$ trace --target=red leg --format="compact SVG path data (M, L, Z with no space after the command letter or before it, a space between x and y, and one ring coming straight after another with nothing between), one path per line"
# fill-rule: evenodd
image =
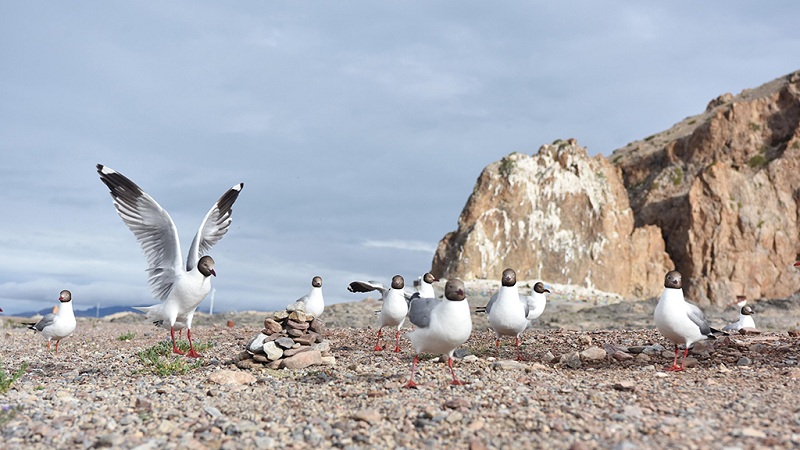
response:
M58 348L60 341L61 340L57 340L55 346L55 354L58 355Z
M515 344L517 352L517 355L516 360L519 361L523 361L523 359L521 355L520 341L518 335L515 339Z
M187 336L190 344L190 348L188 352L186 354L187 357L191 357L195 358L202 357L202 355L201 355L194 350L191 335L191 330L187 328Z
M394 350L394 352L401 352L400 345L399 347L400 337L400 333L399 328L396 332L396 346Z
M51 342L49 339L47 342L47 350L49 351L51 347Z
M447 363L450 369L451 374L453 379L451 383L449 384L454 385L464 385L465 383L466 382L459 381L456 377L453 367L452 357L449 357Z
M679 352L678 346L676 343L675 348L675 355L672 367L667 367L663 369L666 371L682 371L683 367L677 365L677 360Z
M373 350L376 351L382 351L383 349L384 348L380 346L380 342L382 337L382 327L380 327L378 332L376 345L375 346Z
M182 355L185 353L179 349L178 348L176 344L174 333L174 328L175 327L171 326L170 330L172 342L173 344L173 353Z
M411 374L410 378L406 385L405 384L405 388L416 388L417 386L418 385L414 382L414 378L416 367L418 362L418 358L417 355L415 355L412 363Z

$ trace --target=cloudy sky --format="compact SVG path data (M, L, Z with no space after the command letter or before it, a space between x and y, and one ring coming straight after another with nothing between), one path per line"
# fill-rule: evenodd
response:
M437 242L453 228L479 174L486 165L514 151L533 153L546 142L573 137L592 154L605 154L703 111L708 101L720 94L756 86L800 68L800 34L795 23L800 11L798 2L539 2L406 1L268 2L264 1L16 2L0 2L0 199L6 217L0 224L0 306L8 313L52 307L61 289L72 289L77 308L153 303L146 283L145 260L135 239L117 215L94 166L101 162L132 178L170 212L181 233L184 253L207 209L234 183L245 182L228 235L210 252L217 262L215 311L276 308L308 292L312 275L322 275L327 302L363 299L344 288L356 278L387 280L397 272L411 280L429 269Z

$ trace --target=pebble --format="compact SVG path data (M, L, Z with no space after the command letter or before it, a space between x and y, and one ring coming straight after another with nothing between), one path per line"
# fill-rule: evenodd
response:
M256 378L248 372L228 370L220 370L209 375L208 380L209 381L216 384L222 384L245 385L256 382Z
M604 349L597 347L592 346L580 352L580 358L585 361L594 361L603 360L607 356L607 352Z

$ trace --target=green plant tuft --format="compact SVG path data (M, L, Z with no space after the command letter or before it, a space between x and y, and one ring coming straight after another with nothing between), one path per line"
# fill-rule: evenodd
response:
M2 360L0 360L0 393L6 393L15 382L22 377L28 367L28 363L23 363L17 371L13 373L8 374L2 364Z
M128 332L121 335L116 338L119 341L128 341L132 340L135 336L135 333L131 332Z
M153 346L137 353L137 354L144 364L155 374L162 376L185 374L202 366L203 360L197 360L191 361L184 357L172 353L172 343L169 341L163 341ZM209 342L204 343L198 342L195 346L195 351L202 352L214 346L214 344ZM188 343L184 341L180 341L176 343L180 350L185 351L189 349Z
M767 159L761 154L754 156L748 161L748 166L752 168L757 168L764 167L767 163Z
M513 171L515 167L516 163L515 161L508 158L503 158L500 165L499 169L499 173L504 177L508 178Z

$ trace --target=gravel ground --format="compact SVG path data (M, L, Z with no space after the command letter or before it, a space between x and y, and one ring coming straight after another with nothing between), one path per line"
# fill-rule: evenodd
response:
M553 302L537 327L525 333L522 362L515 362L512 340L505 340L498 354L483 317L475 317L474 332L453 366L466 386L450 386L447 366L431 356L422 357L417 376L419 390L404 389L413 356L406 339L401 354L372 351L376 329L367 326L379 304L373 300L335 305L326 310L326 338L337 361L335 366L316 366L301 370L238 369L231 361L259 330L266 313L225 314L199 320L193 337L212 346L205 351L201 366L181 375L155 375L137 354L167 339L168 333L123 316L110 320L80 319L76 334L61 343L59 355L47 353L42 339L7 318L2 332L2 371L11 372L27 362L28 370L0 399L0 427L4 448L306 448L570 448L574 449L697 448L796 448L800 446L799 339L786 332L796 324L797 298L773 303L758 303L756 323L768 330L760 334L722 337L691 352L687 371L669 374L659 369L671 363L672 350L659 347L668 343L651 327L653 301L603 305ZM237 383L221 384L213 378L222 374L253 376ZM713 311L721 318L735 319L733 310ZM135 334L129 341L116 339L127 333Z

